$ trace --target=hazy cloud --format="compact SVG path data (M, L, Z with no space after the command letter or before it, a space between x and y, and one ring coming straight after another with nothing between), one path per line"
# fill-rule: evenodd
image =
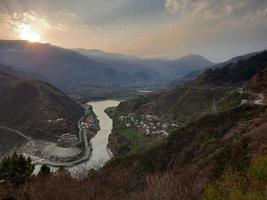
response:
M229 57L250 51L266 48L267 44L266 36L267 32L267 0L227 0L221 1L207 0L107 0L7 0L0 0L0 28L5 31L0 32L0 38L19 39L15 30L19 24L31 25L32 29L38 31L42 37L42 41L51 43L70 48L82 47L87 48L99 48L109 51L113 51L125 53L136 54L140 56L170 56L175 57L190 53L199 53L215 60L222 60Z

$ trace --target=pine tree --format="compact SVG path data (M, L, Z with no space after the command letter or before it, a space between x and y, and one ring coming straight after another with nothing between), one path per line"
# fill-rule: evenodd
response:
M14 153L11 157L7 157L2 160L0 164L0 180L1 180L14 186L17 187L21 184L23 184L31 175L34 169L34 165L31 164L31 159L29 158L27 159L21 155L19 155L16 153Z

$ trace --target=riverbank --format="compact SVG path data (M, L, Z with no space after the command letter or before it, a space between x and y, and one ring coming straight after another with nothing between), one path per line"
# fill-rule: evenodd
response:
M111 118L105 113L105 109L109 107L117 107L120 102L121 101L111 100L107 100L103 101L89 102L86 104L92 106L93 111L97 117L98 122L99 120L99 125L100 129L94 137L92 137L90 141L92 148L90 159L75 166L68 168L71 172L75 172L76 173L83 170L95 169L104 166L105 163L113 157L113 156L112 152L108 149L108 140L109 136L111 133L113 125L113 122Z

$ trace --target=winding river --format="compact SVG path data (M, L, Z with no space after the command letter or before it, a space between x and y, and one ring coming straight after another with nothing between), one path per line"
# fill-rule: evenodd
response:
M93 108L94 113L96 114L100 124L99 124L101 129L98 132L91 140L92 145L93 149L90 159L86 162L73 167L69 168L71 172L77 172L81 171L85 169L89 169L101 167L109 160L111 159L112 155L112 153L107 149L108 141L109 136L112 130L112 124L113 124L112 120L104 111L106 108L111 107L116 107L120 103L119 101L111 100L104 100L106 101L88 102Z
M120 102L121 101L111 100L107 100L103 101L89 102L87 104L91 105L93 108L93 110L97 117L99 121L100 128L101 128L97 133L91 140L91 142L93 150L92 152L89 160L85 162L75 166L67 168L71 173L75 175L76 174L82 173L89 170L90 169L96 169L103 166L106 162L112 158L112 154L107 147L109 135L111 134L113 123L111 118L105 113L105 109L109 107L117 107ZM36 165L35 168L34 174L37 174L39 172L41 165ZM49 168L53 171L55 171L59 168L51 167Z

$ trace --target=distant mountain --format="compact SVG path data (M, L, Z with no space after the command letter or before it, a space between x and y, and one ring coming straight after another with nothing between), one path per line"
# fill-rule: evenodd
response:
M116 53L110 53L97 49L74 49L74 51L78 52L86 56L99 57L107 59L111 59L124 60L129 60L138 59L137 57L132 55L128 55Z
M216 64L213 65L208 67L201 70L199 70L193 71L187 74L183 77L182 78L182 79L187 80L191 80L195 79L200 75L202 74L207 70L211 68L220 68L228 64L234 64L242 60L244 60L249 59L249 58L258 54L262 52L259 51L258 52L254 52L239 56L233 58L227 61L222 63Z
M163 87L171 81L188 73L195 70L200 70L212 64L209 60L197 55L189 55L179 59L174 60L154 59L141 59L134 56L125 55L113 53L109 53L99 50L91 50L81 49L71 50L62 48L48 44L34 43L30 43L26 41L20 41L0 40L0 62L4 64L12 66L25 76L27 74L29 78L46 81L54 85L67 93L92 98L96 98L108 95L112 92L120 93L124 93L125 89L140 88Z
M162 78L161 74L145 65L141 60L134 56L114 53L108 53L101 50L79 49L75 49L75 51L86 57L104 65L108 68L122 73L128 74L139 79L139 86L146 86L148 82L150 82L154 84L163 84L164 80Z
M47 83L40 81L25 79L16 76L16 72L13 68L0 64L0 127L6 127L20 131L26 135L35 139L43 139L47 141L51 141L56 142L58 137L62 134L67 133L78 134L77 122L83 113L83 108L59 90ZM1 130L0 135L0 140L5 141L8 131ZM49 120L54 121L62 117L63 122L59 123L50 123ZM0 145L0 152L2 150Z
M267 65L267 51L263 51L232 59L225 63L212 67L205 72L196 79L190 82L189 85L194 86L211 86L215 87L230 86L241 86L248 81L254 76L258 73L265 69Z
M179 59L172 60L156 59L149 59L142 61L151 68L155 70L162 75L166 79L170 81L175 79L180 78L193 71L200 70L204 69L210 66L214 65L215 64L211 62L202 56L192 54L186 56Z
M179 77L181 77L193 71L197 70L201 70L205 68L214 64L202 56L198 55L191 54L178 59L173 60L161 59L142 59L134 56L128 55L109 53L99 50L77 49L75 51L87 56L92 59L96 60L100 63L104 63L108 65L113 69L124 72L127 72L133 74L148 74L156 80L163 83L167 83Z
M42 77L42 79L51 83L68 93L75 93L82 90L85 94L88 87L131 87L153 84L155 83L148 78L151 75L140 72L135 73L137 74L132 74L115 70L110 67L105 63L100 63L96 61L71 50L65 49L48 44L32 43L24 41L10 41L0 40L0 62L1 62L7 65L13 66L18 70L34 74L38 78Z

